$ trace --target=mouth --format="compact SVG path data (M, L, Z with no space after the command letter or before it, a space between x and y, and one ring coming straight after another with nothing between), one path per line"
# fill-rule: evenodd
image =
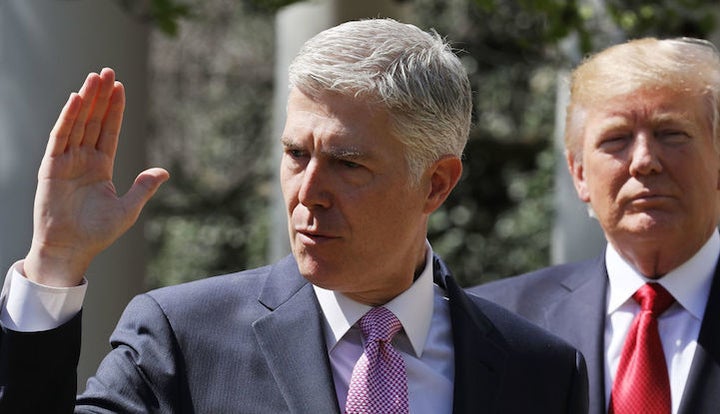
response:
M629 200L629 204L636 207L646 208L650 208L661 205L666 203L672 199L672 197L667 195L656 193L648 193L650 192L636 195Z
M299 241L304 244L308 244L312 245L319 244L339 239L340 238L331 234L315 230L301 229L296 228L295 231L298 237Z

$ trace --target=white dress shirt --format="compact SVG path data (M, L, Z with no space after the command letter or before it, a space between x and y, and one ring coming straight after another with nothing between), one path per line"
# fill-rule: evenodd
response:
M394 337L392 344L404 359L408 378L408 398L411 413L443 414L452 412L454 373L454 351L448 301L443 290L433 283L433 254L430 246L427 242L427 251L425 268L410 288L385 305L401 322L403 330ZM350 380L355 363L363 353L363 341L361 332L356 323L372 307L353 301L340 293L313 286L325 316L325 338L341 413L344 409Z
M47 286L32 282L21 274L22 262L18 261L12 266L6 275L0 299L0 320L5 327L17 331L26 332L41 331L53 329L67 322L81 310L87 287L87 283L84 278L80 286L65 288Z
M443 290L433 283L432 247L426 242L427 250L425 268L410 288L383 306L394 313L403 326L403 330L395 336L392 343L405 360L408 378L408 394L411 413L452 413L454 373L454 351L448 301ZM22 262L16 262L8 272L0 298L0 319L5 327L18 331L41 331L56 328L69 320L81 310L87 286L86 279L80 286L68 288L58 288L41 285L30 281L21 274ZM324 332L340 409L344 410L348 387L353 368L363 351L362 335L356 323L371 307L354 301L341 294L314 286L325 320Z
M697 340L705 310L713 277L720 252L720 237L716 231L699 251L689 260L657 280L677 301L658 318L658 328L666 360L670 382L672 413L677 413L697 344ZM609 280L605 335L605 381L606 401L609 405L611 389L619 363L625 338L634 317L640 310L640 305L631 297L640 287L651 280L643 276L620 256L610 243L606 251L606 263Z

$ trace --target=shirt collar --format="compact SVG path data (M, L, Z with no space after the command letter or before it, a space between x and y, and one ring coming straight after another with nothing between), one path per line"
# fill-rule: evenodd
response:
M661 278L657 280L676 300L685 309L699 320L703 319L705 309L720 250L720 237L716 230L699 251L690 259ZM609 280L610 291L607 311L610 315L629 299L644 284L652 280L643 276L631 265L624 260L611 244L608 244L606 251L606 264Z
M408 289L383 306L395 314L400 321L417 357L421 357L428 334L433 313L433 252L430 244L426 240L426 257L425 266L420 275ZM360 318L372 308L370 306L357 302L338 292L312 285L330 330L326 335L328 349L332 350L337 343Z

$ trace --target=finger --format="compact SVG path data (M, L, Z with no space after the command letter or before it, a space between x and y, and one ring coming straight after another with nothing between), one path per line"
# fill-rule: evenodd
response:
M82 98L82 105L72 129L69 137L68 146L78 146L82 140L85 129L85 124L94 102L96 96L99 89L100 79L99 75L95 73L90 73L87 77L85 82L77 94Z
M140 173L135 180L133 184L126 194L121 198L124 208L127 213L129 218L128 227L136 221L143 207L156 192L160 186L162 184L169 179L169 174L165 169L159 168L151 168Z
M56 122L50 133L48 144L46 150L46 155L55 156L62 154L65 150L67 146L69 135L80 109L82 102L82 98L75 92L71 93Z
M104 120L110 99L113 91L115 79L115 75L113 70L109 68L104 68L100 74L100 80L97 94L94 102L90 109L89 117L85 126L85 129L81 144L93 148L95 147L101 130L103 120Z
M119 82L115 81L113 87L105 118L97 141L96 148L113 159L117 148L119 135L121 129L125 104L125 93L123 85Z

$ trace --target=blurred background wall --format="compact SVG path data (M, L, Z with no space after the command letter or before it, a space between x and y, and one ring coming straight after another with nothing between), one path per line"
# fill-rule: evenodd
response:
M127 88L127 105L115 173L115 180L119 193L127 190L138 172L144 168L147 138L147 77L148 25L133 18L114 2L91 0L60 1L56 0L0 0L0 204L0 263L3 275L13 262L24 257L29 247L32 234L32 207L38 169L50 131L71 91L77 91L89 71L98 71L106 66L113 67ZM79 374L84 389L84 378L94 372L100 359L109 349L108 338L121 312L131 297L144 288L147 251L142 222L98 257L89 270L90 287L86 298L83 319L83 346Z

